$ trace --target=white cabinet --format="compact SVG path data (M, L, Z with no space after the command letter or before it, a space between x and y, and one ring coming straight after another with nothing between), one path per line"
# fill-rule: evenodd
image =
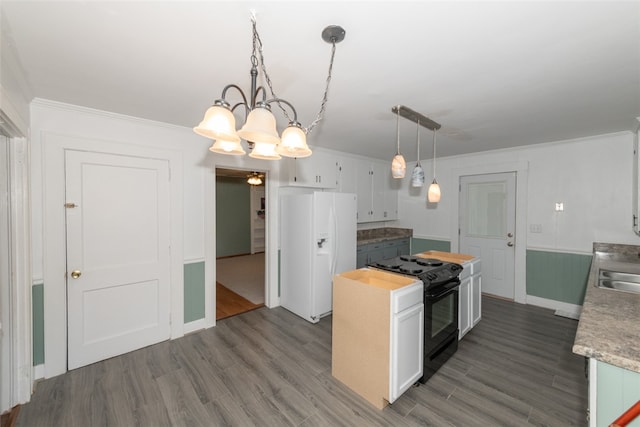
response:
M472 329L471 312L471 288L470 283L472 277L468 276L462 280L459 289L459 309L458 316L459 338L460 339L468 332Z
M357 180L358 210L358 222L368 222L393 220L397 219L397 190L399 183L391 177L390 166L387 162L373 162L365 160L356 160Z
M459 277L461 283L459 289L459 313L458 317L459 329L459 340L474 327L481 320L481 273L480 269L481 263L479 258L472 258L461 263L463 270Z
M422 282L415 285L408 286L392 292L391 301L392 308L391 327L390 383L389 402L393 403L399 397L422 376L424 361L423 357L424 331L424 310Z
M337 188L337 183L338 175L337 170L338 166L337 161L337 156L323 151L314 151L310 157L302 158L291 158L286 160L289 162L289 185L296 186L333 189Z
M337 189L339 192L356 194L358 186L357 177L357 163L355 159L350 157L343 156L338 159L337 175L338 173L337 184Z
M481 319L482 293L481 261L481 258L474 258L468 262L471 266L471 279L470 283L471 291L471 301L470 305L471 311L471 324L473 328Z
M394 401L423 375L424 311L422 282L406 276L368 269L359 269L334 276L332 334L332 375L379 409Z

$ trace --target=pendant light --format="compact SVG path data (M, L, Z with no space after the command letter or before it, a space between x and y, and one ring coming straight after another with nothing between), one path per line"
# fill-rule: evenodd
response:
M418 119L417 124L417 135L416 139L417 151L417 162L414 170L413 168L411 185L414 187L422 187L425 182L425 176L424 171L420 163L420 123Z
M439 186L436 180L436 128L433 131L433 180L428 190L428 201L431 203L439 203L441 196L441 191Z
M395 156L392 161L391 169L392 173L392 177L398 179L404 178L406 170L406 163L404 157L400 153L399 145L400 141L399 126L399 118L400 114L398 107L397 118L397 151Z

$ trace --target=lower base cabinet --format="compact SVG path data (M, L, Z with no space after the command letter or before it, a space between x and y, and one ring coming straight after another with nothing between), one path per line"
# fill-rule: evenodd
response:
M379 409L393 402L422 376L423 368L424 318L423 287L421 282L409 277L375 270L359 269L334 276L332 328L332 375Z
M618 367L590 358L589 363L589 427L605 427L610 425L636 402L640 401L640 373ZM630 427L640 426L640 416L627 425Z

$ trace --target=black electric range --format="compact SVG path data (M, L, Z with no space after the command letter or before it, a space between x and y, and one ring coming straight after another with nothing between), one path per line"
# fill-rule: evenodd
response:
M460 283L459 275L463 268L461 265L430 258L424 258L408 255L403 255L393 258L380 260L369 264L369 267L399 274L413 276L422 281L424 286L424 352L423 375L418 382L425 383L458 349L458 290Z

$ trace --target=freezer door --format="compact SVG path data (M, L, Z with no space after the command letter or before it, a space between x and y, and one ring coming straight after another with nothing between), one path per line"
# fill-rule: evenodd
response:
M314 255L312 251L315 244L312 227L314 198L310 195L285 195L280 198L280 300L283 307L290 311L307 320L312 321L312 311L311 298L313 259Z
M326 192L314 192L313 224L314 246L312 249L313 253L313 265L311 293L311 307L312 316L319 318L331 312L332 308L332 275L333 255L335 252L336 236L334 231L335 227L334 202L334 193Z

